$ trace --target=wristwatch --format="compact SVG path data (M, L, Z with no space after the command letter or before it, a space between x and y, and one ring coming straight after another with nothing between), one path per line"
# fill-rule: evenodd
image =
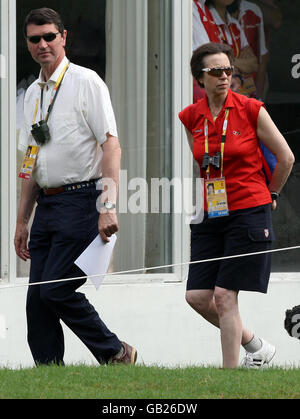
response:
M100 203L100 208L104 208L108 210L110 210L116 208L116 205L114 203L107 201L108 202Z
M276 201L278 198L279 196L280 198L280 194L276 192L270 192L272 200L272 201Z

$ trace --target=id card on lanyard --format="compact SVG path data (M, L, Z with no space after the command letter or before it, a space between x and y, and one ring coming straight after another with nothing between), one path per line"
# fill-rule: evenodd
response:
M205 181L205 186L207 203L208 215L209 218L213 218L225 216L229 215L228 203L226 189L226 181L224 176L223 178L224 153L226 137L228 122L229 113L229 109L226 109L225 113L225 117L223 125L223 130L221 142L220 165L221 175L217 178L210 178L210 165L209 163L206 172L207 177ZM208 122L205 118L204 128L205 136L205 153L209 155L208 128Z
M31 178L32 174L36 161L39 149L39 147L37 146L30 145L27 150L25 156L20 172L19 177L28 180Z
M39 150L39 146L30 144L32 145L29 145L25 154L24 160L18 177L22 179L24 179L28 180L31 178L36 162ZM38 111L39 104L39 100L38 98L36 103L33 120L33 124L35 123Z

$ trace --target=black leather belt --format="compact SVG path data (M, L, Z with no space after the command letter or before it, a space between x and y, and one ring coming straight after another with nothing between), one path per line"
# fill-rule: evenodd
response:
M75 183L74 184L64 185L60 187L56 188L43 188L43 191L46 196L50 196L70 191L74 191L83 189L96 186L96 184L99 180L100 179L95 179L93 180Z

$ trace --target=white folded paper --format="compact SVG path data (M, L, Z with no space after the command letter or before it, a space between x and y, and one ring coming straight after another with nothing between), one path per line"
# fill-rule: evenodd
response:
M117 239L117 235L111 235L109 243L104 243L99 234L96 238L79 257L74 263L91 279L95 286L97 291L103 281L108 270L113 250Z

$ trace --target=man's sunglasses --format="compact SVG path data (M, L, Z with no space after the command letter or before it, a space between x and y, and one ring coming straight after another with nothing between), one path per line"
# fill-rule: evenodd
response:
M44 41L48 43L53 41L55 40L57 36L60 32L54 33L51 32L40 36L38 35L31 36L27 37L30 43L37 44L43 39Z
M232 65L231 67L217 68L205 68L200 71L205 72L206 72L210 75L214 77L221 77L224 71L227 76L228 76L232 75L234 68Z

